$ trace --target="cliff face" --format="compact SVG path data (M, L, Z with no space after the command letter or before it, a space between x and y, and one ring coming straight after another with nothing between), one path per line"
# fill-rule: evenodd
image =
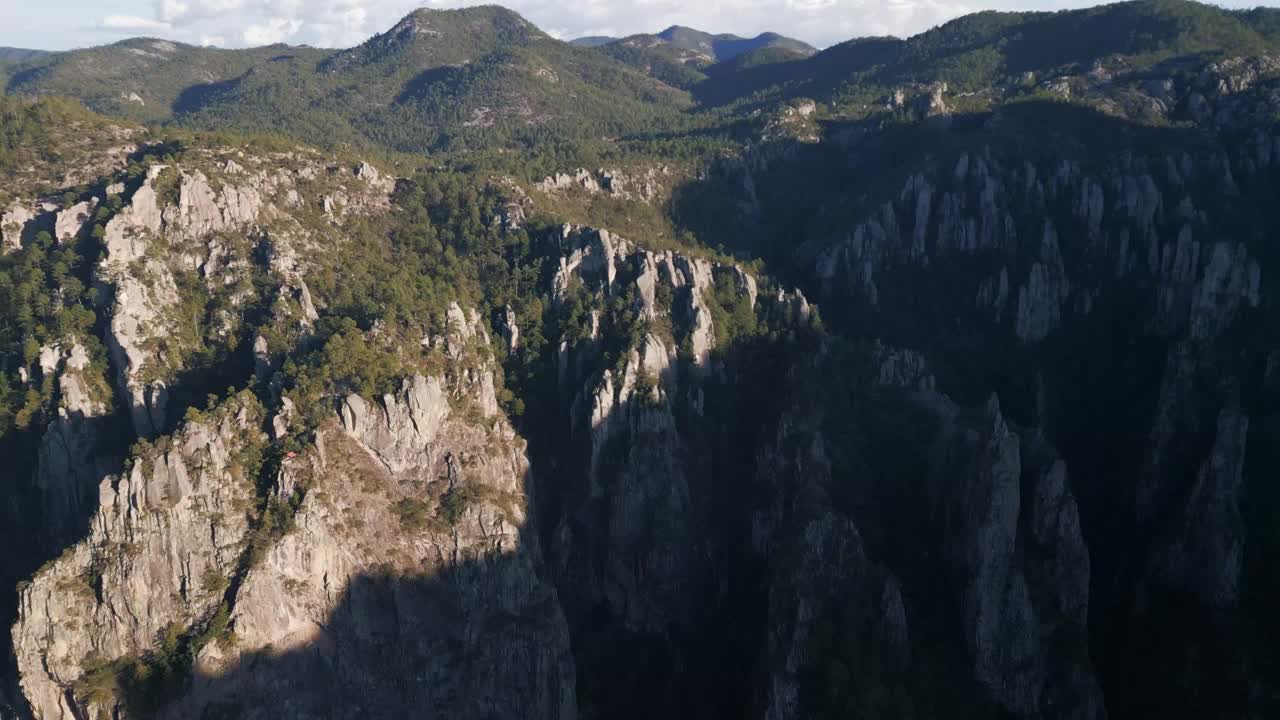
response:
M760 450L756 488L766 500L754 523L754 543L772 569L766 656L772 659L764 715L781 718L833 711L987 714L1003 711L1022 717L1103 718L1107 714L1088 654L1089 558L1063 461L1038 431L1012 429L994 395L983 408L965 409L934 389L935 381L917 354L874 346L851 354L837 350L793 371L794 403L782 416L775 439ZM861 379L851 385L815 383L808 378L829 376L836 366ZM964 670L941 682L929 675L940 661ZM863 669L845 683L820 673L836 667ZM932 704L943 694L953 694L951 708ZM871 423L883 426L875 431L854 431ZM879 707L868 698L883 694Z
M669 623L690 620L699 561L696 517L688 471L696 467L698 448L683 441L676 426L676 403L696 409L698 388L689 382L709 368L714 329L705 297L711 290L713 264L674 254L643 251L604 230L565 227L563 240L568 250L553 281L558 302L568 303L570 291L586 294L588 313L574 338L563 337L559 344L557 388L569 422L569 442L580 449L564 461L583 467L582 487L564 500L580 507L566 510L566 515L583 517L585 528L563 520L556 532L557 555L595 603L605 604L629 630L658 632ZM689 362L681 364L677 355L683 345ZM617 300L617 313L609 313L609 300Z
M1086 636L1113 714L1139 713L1162 686L1161 672L1196 672L1196 682L1158 705L1177 717L1257 706L1253 669L1271 661L1235 623L1252 624L1274 590L1249 555L1265 564L1275 549L1263 536L1267 513L1247 498L1267 498L1265 428L1274 428L1277 407L1269 368L1276 351L1274 213L1265 208L1276 185L1275 130L1266 109L1275 103L1274 73L1244 61L1222 63L1173 90L1170 108L1194 96L1198 127L1147 128L1071 107L1010 106L975 118L957 118L947 131L832 135L816 148L794 143L758 149L748 162L727 163L709 183L750 209L717 236L762 253L823 305L825 323L841 335L918 349L937 373L936 386L969 406L997 393L1003 421L1029 428L1006 440L988 423L990 454L1036 439L1066 462L1023 458L975 475L964 499L952 501L945 538L961 547L973 542L989 552L955 558L950 569L964 598L963 624L977 679L1006 708L1021 715L1091 713L1102 708L1097 686L1079 664L1047 669L1036 653L1074 655ZM1047 532L1064 535L1018 578L1010 559L1028 557ZM887 153L899 153L904 170L887 188L879 169ZM1054 601L1023 585L1033 576L1064 584ZM1038 480L1023 479L1021 505L1000 488L1029 470ZM1062 515L1056 486L1077 498ZM1092 576L1066 577L1088 557ZM1073 641L1048 641L1064 628ZM1060 615L1046 622L1043 606ZM1010 556L989 551L1007 544ZM937 471L955 484L956 472Z
M877 286L938 275L945 264L966 263L970 271L953 277L949 289L966 343L984 337L1005 345L1010 356L980 378L954 376L947 383L973 392L984 385L1017 394L1019 413L1065 443L1095 443L1076 434L1080 408L1072 399L1082 393L1099 403L1120 384L1115 378L1081 384L1093 352L1134 353L1117 367L1134 367L1144 352L1164 370L1139 379L1129 391L1141 398L1141 414L1124 432L1141 441L1127 448L1132 514L1123 523L1157 539L1137 574L1198 595L1209 609L1235 604L1244 530L1238 511L1243 483L1238 470L1247 455L1249 406L1271 412L1241 395L1241 388L1258 386L1274 339L1260 332L1268 321L1261 246L1249 242L1247 233L1224 232L1225 213L1239 212L1241 194L1258 192L1270 182L1269 160L1232 159L1226 153L1199 156L1128 158L1090 174L1068 161L1053 167L1028 164L1012 170L990 156L962 155L949 178L912 177L899 196L820 257L815 275L829 294L847 304L851 318L883 318L896 311ZM1212 555L1215 578L1171 568L1190 546L1220 545ZM1106 350L1119 331L1147 345L1146 350ZM917 316L921 334L945 318ZM1182 473L1187 466L1206 468L1195 482ZM1227 188L1226 201L1204 194L1210 187ZM939 353L949 341L919 340ZM962 365L980 361L978 353L960 354ZM1045 217L1041 232L1025 218ZM1059 358L1044 355L1041 347L1061 350Z
M213 154L188 163L195 167L150 165L144 179L123 208L104 226L103 257L96 279L111 290L110 330L104 339L111 352L118 389L127 397L136 434L148 438L170 427L169 406L170 386L187 365L207 322L215 344L235 336L247 305L254 302L254 275L268 274L298 301L297 315L303 324L318 319L297 260L322 239L302 225L305 217L321 214L329 221L384 209L391 186L374 172L339 174L346 168L323 167L310 158L247 158L219 157ZM194 293L219 299L218 316L189 318L172 310L192 303ZM216 168L217 192L201 166ZM162 182L173 197L158 198L156 184ZM254 264L265 247L266 268Z
M80 529L75 526L79 519L90 516L96 499L95 490L99 480L106 472L99 464L96 448L99 429L108 415L107 391L104 377L95 377L86 348L75 341L68 350L58 346L42 348L40 363L42 376L56 380L60 398L56 418L49 423L40 445L34 486L41 499L40 515L47 520L42 534L50 540L74 536Z
M11 649L5 632L5 696L14 690L37 717L76 717L99 710L148 716L176 696L171 684L183 685L181 667L231 624L230 612L249 569L281 533L282 511L270 503L263 466L277 467L292 403L276 389L258 393L273 410L269 417L256 396L245 391L205 414L178 419L211 384L243 385L256 364L260 391L270 380L273 360L306 335L318 316L303 275L332 256L345 226L385 213L394 183L369 166L345 167L326 164L306 151L263 156L218 147L183 153L177 165L145 164L141 171L106 176L93 185L94 198L61 208L54 201L36 205L39 211L7 216L7 229L23 254L46 226L58 232L54 243L83 256L84 280L95 288L100 318L89 335L72 334L39 350L37 361L17 373L22 384L52 397L49 417L22 434L36 439L29 451L15 445L5 475L13 492L5 496L6 538L14 541L0 568L15 583L33 570L32 558L61 556L21 583ZM518 529L524 514L512 515L525 467L511 467L502 482L504 517ZM490 418L496 409L491 372L482 371L465 390ZM339 562L343 586L326 585L334 604L350 577L362 577L371 566ZM548 708L572 713L572 674ZM527 592L514 590L498 606L515 608L530 592L539 604L547 602L536 586ZM450 566L484 554L464 544ZM276 505L301 502L292 488L282 488ZM464 326L467 343L476 335L474 316ZM320 621L331 607L315 604L313 616ZM214 663L218 670L234 665L234 655ZM8 596L2 606L8 623L14 611ZM515 549L515 529L499 535ZM497 525L487 516L479 521L488 531ZM145 441L129 451L134 436Z
M24 694L37 718L73 717L100 712L188 718L215 711L254 717L306 717L323 714L395 717L425 709L452 717L575 717L574 669L565 622L554 590L540 579L538 545L526 528L528 467L523 442L496 412L489 366L464 364L489 352L474 318L440 341L460 353L443 377L411 376L396 393L374 400L348 395L305 450L264 464L269 442L262 426L287 434L291 415L288 405L269 423L253 395L246 392L216 409L188 420L178 432L132 460L128 475L105 479L90 536L36 575L23 591L14 644ZM192 680L169 689L146 682L147 674L165 672L174 637L193 655Z
M575 717L574 669L566 624L554 590L540 578L541 559L526 516L528 467L523 442L480 394L435 377L406 378L399 392L374 402L353 394L344 400L338 416L317 435L314 449L284 461L274 492L297 498L292 531L269 549L236 590L230 615L235 640L211 645L197 657L195 682L186 697L164 713L169 717L190 717L214 708L234 708L238 717L306 717L320 715L395 717L422 712L452 717Z
M70 718L99 706L95 697L77 700L71 690L86 675L124 655L146 649L172 625L184 627L213 614L222 598L220 585L234 573L248 529L246 512L252 505L255 478L245 470L247 457L264 444L259 426L263 412L251 395L233 401L206 420L190 424L169 440L167 449L155 448L134 457L128 474L104 478L89 537L36 574L20 593L19 621L12 632L22 688L37 717Z
M1193 125L1146 128L1078 108L1029 102L970 117L943 83L928 85L909 111L930 122L866 131L829 122L815 102L793 100L762 121L762 144L705 176L603 172L554 175L529 194L513 179L468 184L432 170L401 182L362 162L332 163L306 151L135 148L134 162L60 198L23 198L4 213L5 268L45 252L75 255L35 284L92 317L57 325L0 370L25 399L0 445L11 456L0 533L20 551L0 554L0 577L23 582L0 606L11 625L0 687L35 717L751 717L950 717L1095 720L1143 715L1237 718L1268 716L1272 527L1280 356L1273 285L1280 134L1257 126L1274 94L1268 65L1229 63L1140 90L1169 95L1162 117ZM759 253L777 274L658 235L623 238L604 228L548 223L541 203L559 200L680 215L726 248ZM1086 90L1113 93L1102 66ZM690 203L720 193L710 212Z
M629 716L693 707L774 718L803 717L829 709L804 686L849 650L830 646L832 613L866 627L868 672L911 679L901 692L922 691L929 665L947 657L962 664L954 689L967 705L1005 709L1030 718L1057 702L1053 717L1106 717L1087 650L1089 563L1064 465L1040 434L1010 431L994 398L985 411L964 411L940 392L921 355L879 346L856 351L810 327L812 310L801 294L768 289L742 268L670 252L649 252L605 231L566 226L559 241L562 260L553 280L557 303L588 308L563 328L558 345L556 400L566 417L548 458L560 486L551 515L560 517L548 554L579 642L579 678L586 688L600 688L633 656L668 667L690 666L680 678L651 673L647 687L665 687L660 696L624 696L595 710ZM934 434L895 433L891 456L861 450L866 439L850 426L881 421L860 407L870 399L921 418ZM904 554L883 538L902 530L893 523L923 517L939 526L916 542L919 554ZM724 675L691 669L701 663L732 663L735 656L756 657L754 671ZM625 658L598 669L591 659L621 645ZM876 512L849 496L896 484L872 500ZM927 459L907 474L898 453ZM942 638L933 637L939 616L954 624ZM858 692L834 700L866 709ZM912 712L911 700L898 699L897 711ZM591 626L576 626L573 618L590 615ZM869 546L862 527L877 537ZM1060 647L1078 648L1068 659Z
M550 565L575 632L580 686L593 701L592 714L628 717L692 711L714 713L746 711L752 678L745 668L726 673L718 669L759 652L758 564L749 547L751 491L745 486L751 455L727 451L718 395L733 387L736 361L722 352L734 337L758 332L769 318L791 324L791 295L766 296L746 269L676 251L655 252L603 230L566 225L554 241L559 253L552 279L552 297L562 321L555 339L555 384L550 402L559 421L541 439L546 474L557 481L542 507L554 524L548 547ZM730 629L733 619L749 623L735 639Z

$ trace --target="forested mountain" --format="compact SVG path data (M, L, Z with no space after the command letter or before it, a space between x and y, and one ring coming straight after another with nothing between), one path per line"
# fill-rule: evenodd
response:
M288 53L301 52L316 63L328 53L278 46L245 50L228 50L193 46L156 39L138 38L100 47L43 55L10 70L8 92L75 97L97 111L140 120L157 120L170 118L188 94L205 84L239 77L254 67Z
M192 127L278 132L327 144L365 145L412 153L467 144L468 138L483 137L486 145L541 134L616 135L678 125L678 110L689 105L687 96L604 56L554 40L512 12L495 6L452 11L419 11L359 47L340 52L279 46L235 51L185 46L157 40L132 40L101 48L56 54L13 69L8 85L11 93L77 97L96 111L142 120L169 120Z
M4 47L0 47L0 64L26 61L47 54L46 51L30 49Z
M771 33L765 33L749 39L727 34L715 35L684 27L673 26L657 34L641 34L619 39L601 37L574 39L573 44L595 48L616 59L673 86L688 89L705 79L705 73L733 61L735 65L750 64L750 58L768 57L772 61L810 56L817 51L803 42Z
M505 8L417 12L355 49L209 50L145 39L10 64L0 115L0 599L1 718L932 718L1249 720L1280 716L1280 490L1280 204L1280 10L1230 11L1180 0L1138 0L1079 11L972 14L910 38L859 38L818 52L764 35L761 47L682 29L586 47L557 41Z
M731 34L713 34L686 27L673 26L655 34L639 34L622 38L599 36L582 37L572 40L571 44L586 47L597 47L613 44L623 44L633 47L652 47L665 46L679 53L690 62L708 64L731 59L740 55L765 48L777 48L801 55L811 55L817 50L806 43L771 32L763 33L753 38L744 38Z
M585 36L569 40L570 44L583 47L596 47L617 41L620 38L605 36Z

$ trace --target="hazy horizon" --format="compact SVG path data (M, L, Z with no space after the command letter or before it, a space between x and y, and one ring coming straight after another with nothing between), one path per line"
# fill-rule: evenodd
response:
M425 2L414 0L58 0L56 12L50 12L48 4L8 4L0 8L0 46L56 51L107 44L131 37L146 36L199 45L238 48L282 43L336 48L353 46L388 28L417 7L444 9L495 3L450 0ZM583 0L571 3L549 0L511 0L499 4L516 11L555 37L567 40L589 36L624 36L661 30L676 25L748 37L774 31L821 48L858 36L887 35L910 36L965 14L986 10L1057 10L1101 4L1071 0L998 0L977 4L946 0L711 0L694 5L680 0ZM1280 7L1280 0L1226 0L1212 4L1235 9L1260 6Z

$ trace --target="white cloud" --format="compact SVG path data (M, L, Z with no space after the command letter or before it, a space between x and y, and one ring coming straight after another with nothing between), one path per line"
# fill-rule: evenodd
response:
M101 29L113 31L147 31L166 30L171 27L169 23L135 16L123 15L107 15L100 20L97 27Z
M242 36L243 41L246 45L253 46L269 45L285 41L297 34L303 25L303 21L298 19L282 18L272 18L263 23L251 25L244 29Z
M190 23L205 19L216 18L223 15L241 10L246 6L245 0L157 0L156 11L159 18L163 21L174 23Z
M770 29L823 47L854 37L872 35L909 36L966 13L984 9L1048 10L1091 5L1102 0L57 0L70 12L108 15L92 27L120 33L160 34L169 39L195 43L209 37L240 45L285 41L327 47L348 47L389 28L415 7L452 8L496 2L506 5L558 38L603 34L615 36L658 31L673 24L750 36ZM0 0L0 11L15 4L18 18L0 23L0 44L33 44L36 36L58 38L51 43L78 44L97 42L92 34L74 35L57 26L57 15L38 11L38 4L13 0ZM1238 7L1257 4L1280 5L1280 0L1218 0L1224 5Z
M219 35L201 35L198 42L199 45L209 47L223 47L227 44L225 36Z
M168 22L172 22L181 18L189 12L189 5L181 0L160 0L157 4L157 15L163 21Z
M369 12L363 0L331 0L319 11L304 15L308 39L311 44L330 47L343 47L357 44L367 38L371 33L387 29L369 26Z
M837 0L787 0L787 7L798 12L817 12L833 6L837 4Z

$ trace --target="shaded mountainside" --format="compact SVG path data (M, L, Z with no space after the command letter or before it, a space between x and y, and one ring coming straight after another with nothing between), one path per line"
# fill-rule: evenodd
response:
M1276 191L1276 122L1264 119L1275 105L1275 81L1253 86L1226 78L1239 91L1207 94L1199 128L1151 128L1060 103L1024 103L979 117L950 116L948 127L901 127L835 142L789 143L725 167L719 184L693 192L683 202L699 234L761 254L823 304L828 324L846 334L920 349L933 362L940 386L971 404L996 391L1004 411L1016 421L1039 428L1067 460L1093 565L1091 649L1112 714L1126 717L1156 706L1164 716L1243 717L1272 707L1274 627L1255 613L1275 598L1268 570L1277 550L1267 527L1277 507L1267 479L1278 415L1276 375L1280 321L1269 279L1277 271L1276 216L1268 200ZM742 224L725 224L723 212L698 217L709 197L734 198ZM1169 674L1198 678L1181 695L1167 686ZM879 171L894 157L894 174Z
M732 262L634 244L603 230L578 226L524 227L510 197L421 177L395 193L374 167L326 165L304 152L267 156L245 148L201 147L140 156L122 202L112 202L110 176L88 193L111 212L56 239L29 235L5 259L26 262L52 242L99 258L86 268L106 290L102 321L57 335L12 380L28 388L54 388L6 437L41 448L5 481L15 491L11 529L33 556L51 559L18 585L10 661L18 691L36 717L244 715L300 717L319 711L386 718L427 707L454 717L648 716L694 709L715 715L808 716L814 707L865 707L887 687L895 713L964 706L980 717L999 703L1022 709L1059 693L1088 710L1099 705L1089 663L1055 657L1033 641L1015 663L989 658L994 642L1042 631L1081 646L1087 567L1068 563L1066 579L1031 576L1013 557L1022 484L1045 489L1053 513L1072 503L1051 450L1029 434L1025 451L992 400L985 411L965 412L935 391L922 357L878 346L851 347L821 330L809 302ZM963 455L970 491L937 497L938 511L967 516L970 502L1004 508L991 527L959 522L936 547L968 548L923 579L915 562L871 555L840 479L863 473L895 473L845 440L847 414L871 396L896 409L922 403L945 429L930 456L943 469ZM432 238L449 243L467 264L438 289L494 311L496 326L444 298L389 300L421 275L375 272L368 252L438 257ZM883 677L812 694L812 674L849 659L814 633L827 622L876 639L864 662L885 663ZM1048 557L1078 557L1078 532L1032 515ZM466 266L484 268L489 247L502 248L509 270L488 269L481 295L469 295ZM848 368L846 392L813 403L828 364ZM1018 620L983 621L991 604L1019 604ZM1052 602L1003 589L1009 572ZM924 487L882 501L908 513ZM946 679L936 669L958 661L974 672ZM894 441L930 447L936 441L903 433ZM938 616L963 622L934 635ZM741 656L759 661L727 672Z
M0 548L0 717L141 717L934 718L1066 720L1143 717L1250 720L1280 713L1280 626L1276 626L1280 443L1280 210L1280 14L1159 0L1056 13L978 13L909 39L858 39L810 56L779 44L706 65L677 45L717 40L676 28L649 46L561 44L503 8L419 12L349 51L271 48L226 55L141 40L94 50L102 75L69 72L89 55L56 54L20 65L10 92L70 94L135 121L97 116L66 100L0 97ZM142 76L154 76L156 116L118 93Z
M29 49L5 47L0 47L0 64L23 62L46 55L48 51Z

